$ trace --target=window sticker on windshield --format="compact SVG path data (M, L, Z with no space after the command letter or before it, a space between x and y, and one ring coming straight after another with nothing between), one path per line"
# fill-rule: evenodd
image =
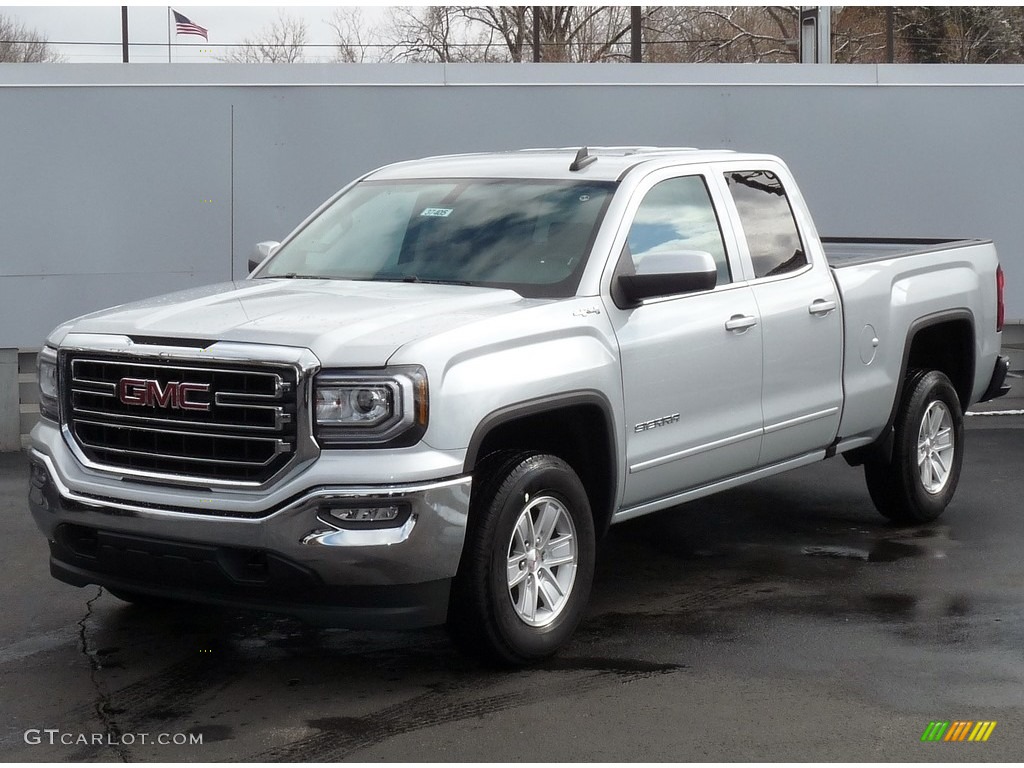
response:
M446 208L428 207L423 210L420 215L422 217L449 217L454 210L450 208Z

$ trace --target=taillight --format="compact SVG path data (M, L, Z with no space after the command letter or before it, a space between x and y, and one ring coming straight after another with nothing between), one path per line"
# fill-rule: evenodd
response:
M1003 329L1005 317L1005 305L1004 301L1005 285L1005 277L1001 266L997 266L996 275L997 299L997 313L996 330L1000 333Z

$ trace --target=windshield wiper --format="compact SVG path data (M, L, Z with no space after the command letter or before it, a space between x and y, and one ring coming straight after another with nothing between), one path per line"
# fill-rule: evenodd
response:
M324 276L300 274L295 272L292 272L280 275L268 275L267 278L288 279L331 279Z
M437 279L421 278L416 275L403 275L405 276L385 277L378 276L370 279L371 281L392 282L417 283L428 284L454 285L467 286L475 286L473 282L444 279Z
M470 286L474 286L474 283L466 281L421 278L415 275L394 276L354 277L342 277L319 275L312 275L290 272L285 274L261 276L255 279L307 279L330 280L344 280L364 282L388 282L395 283L399 282L410 283L435 284Z

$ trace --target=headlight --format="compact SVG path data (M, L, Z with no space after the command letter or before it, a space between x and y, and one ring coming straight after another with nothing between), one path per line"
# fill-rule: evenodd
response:
M323 372L316 379L314 390L314 415L315 435L323 446L358 446L401 447L416 444L427 427L427 382L425 372L419 366L397 366L380 370Z
M37 358L37 369L39 393L39 402L40 412L43 417L52 420L57 421L59 417L58 372L56 350L50 347L44 347L40 352Z
M336 386L322 385L316 390L316 420L321 424L349 425L354 426L377 426L389 419L394 413L397 387L393 387L388 384L363 384L352 385L340 385Z

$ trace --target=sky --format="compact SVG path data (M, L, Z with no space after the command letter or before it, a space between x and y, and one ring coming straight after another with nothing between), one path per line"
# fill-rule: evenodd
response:
M335 32L326 22L341 3L320 6L196 5L170 6L176 11L208 30L209 44L201 37L190 35L176 36L168 21L168 5L129 5L129 57L131 62L168 62L168 30L171 30L171 58L173 62L213 62L226 51L217 44L240 43L277 19L280 12L305 19L308 30L308 43L325 45L323 48L307 49L306 60L333 60ZM52 6L37 4L18 6L0 6L0 14L10 17L45 36L57 51L74 63L121 62L121 5L94 5ZM383 5L359 7L365 19L372 20L381 17ZM106 43L106 45L61 45L62 42L84 43Z

